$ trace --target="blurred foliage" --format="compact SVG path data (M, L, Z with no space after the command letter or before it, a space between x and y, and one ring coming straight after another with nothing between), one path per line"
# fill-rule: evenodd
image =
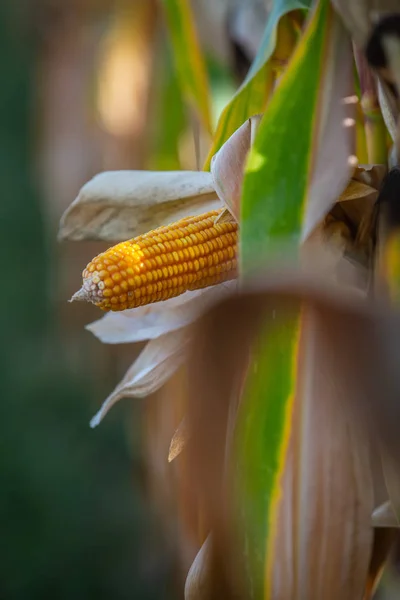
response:
M155 553L156 527L144 502L141 480L139 443L129 453L122 425L124 414L120 410L112 417L107 426L93 433L87 425L93 410L93 397L97 392L87 374L90 365L84 359L85 347L75 349L80 352L80 372L69 368L65 349L57 329L56 317L51 302L51 293L55 285L53 264L56 242L45 231L42 200L39 196L34 171L36 118L35 113L36 90L34 85L36 49L34 37L25 35L19 18L24 11L16 11L13 0L0 2L0 69L2 80L0 96L0 178L2 193L0 213L0 243L4 260L3 292L0 297L0 314L2 336L0 370L1 401L0 406L0 508L2 551L0 567L0 599L19 600L42 598L81 599L168 598L167 573L171 571L171 557ZM129 404L128 420L135 416L137 440L139 439L140 413Z

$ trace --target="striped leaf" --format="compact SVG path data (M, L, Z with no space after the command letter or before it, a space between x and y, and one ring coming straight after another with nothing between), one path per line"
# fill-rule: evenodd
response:
M348 158L354 136L342 127L345 109L342 100L351 90L351 44L341 24L334 14L327 0L320 0L290 63L265 113L247 163L242 196L241 247L242 276L247 279L257 267L274 258L284 245L289 245L296 256L303 239L313 230L344 188L350 176ZM294 405L298 402L296 389L299 342L305 337L300 303L297 311L291 319L269 328L268 336L262 336L250 370L238 420L235 461L242 520L244 527L249 577L253 598L292 597L278 594L277 589L294 589L287 580L287 588L277 586L276 572L277 532L278 514L282 514L281 487L291 432ZM277 304L273 317L278 324L280 309Z
M272 88L272 69L269 61L276 47L277 30L280 19L289 12L299 9L308 9L312 0L275 0L267 22L261 45L252 66L243 83L221 114L214 137L213 144L204 167L209 169L212 157L236 130L250 117L264 111L269 96Z
M205 63L199 43L189 0L163 0L168 27L170 33L177 73L183 94L190 108L199 118L207 131L211 132L210 100L207 73Z

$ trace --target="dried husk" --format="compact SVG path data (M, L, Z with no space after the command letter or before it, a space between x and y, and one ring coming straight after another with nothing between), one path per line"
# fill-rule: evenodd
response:
M154 172L150 171L116 171L101 173L85 184L74 201L62 216L60 224L59 238L63 240L103 240L111 242L123 241L187 216L194 216L223 207L214 190L211 176L209 172L177 171Z
M250 148L253 142L256 131L263 115L255 115L249 119L231 136L214 156L211 162L211 172L214 188L218 195L234 218L239 222L240 212L240 204L245 165Z

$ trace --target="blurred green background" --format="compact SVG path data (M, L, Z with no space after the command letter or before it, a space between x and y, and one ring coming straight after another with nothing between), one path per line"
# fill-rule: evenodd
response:
M89 428L89 421L139 351L133 346L104 346L83 328L102 315L92 306L70 305L67 301L80 285L82 269L91 258L107 246L99 243L61 244L56 241L59 218L86 181L101 170L150 168L157 169L197 168L190 122L179 92L160 2L153 0L4 0L0 1L0 183L1 187L0 240L4 276L1 295L0 428L0 600L71 599L183 598L183 576L194 555L189 549L187 562L176 554L179 531L172 508L174 493L173 469L167 463L168 446L173 428L153 446L146 433L168 418L152 399L121 402L96 431ZM222 2L193 2L206 51L211 84L215 93L214 119L239 81L230 61L229 40L223 37L226 19ZM209 140L203 139L200 148L205 156ZM246 60L239 52L241 70Z
M0 519L1 525L0 600L52 599L150 599L170 597L175 562L173 554L165 552L159 523L147 501L141 441L141 405L130 401L111 414L105 425L92 432L88 421L120 376L116 351L104 348L83 329L83 324L100 316L87 309L82 312L65 304L94 248L93 244L83 248L59 248L56 240L57 220L85 180L108 164L101 156L101 128L93 116L93 80L96 70L94 56L106 27L107 5L98 10L75 3L28 3L3 0L0 4L0 183L1 187L0 242L4 265L1 299L0 424ZM129 161L126 140L122 140L122 153ZM118 149L118 140L107 140ZM64 76L67 86L60 90Z

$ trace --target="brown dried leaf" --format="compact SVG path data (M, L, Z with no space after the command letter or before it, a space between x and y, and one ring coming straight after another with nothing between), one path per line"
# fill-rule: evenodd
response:
M296 597L360 598L366 584L372 543L370 522L373 502L368 440L381 440L396 460L400 460L400 450L397 430L400 378L395 366L400 347L400 316L389 312L387 306L371 303L309 273L282 269L267 274L253 292L241 293L219 304L198 322L192 344L187 376L191 441L188 447L192 485L213 531L216 551L226 558L233 547L230 517L232 509L225 471L225 441L231 399L238 382L246 370L247 357L262 324L274 314L273 308L279 305L281 314L289 316L303 303L311 317L307 348L303 347L303 354L314 366L323 364L326 371L306 369L301 380L305 405L298 404L301 428L293 423L292 444L283 482L284 497L291 485L297 490L281 507L277 553L274 562L280 581L290 583L290 566L298 564ZM302 498L294 514L290 498ZM318 403L310 411L312 399L317 394ZM234 556L230 566L239 567ZM302 456L305 462L295 466ZM315 537L316 528L321 534Z
M367 185L379 191L384 178L387 173L387 165L377 164L362 165L362 164L357 166L352 176L352 180L358 181Z
M340 202L349 201L357 199L366 199L372 196L372 201L376 200L378 195L378 191L374 188L369 185L367 185L354 179L352 179L349 183L346 188L339 197L337 201Z
M59 238L63 240L103 240L111 242L117 242L132 238L160 226L187 216L192 216L223 207L214 190L211 174L207 172L177 171L154 172L150 171L117 171L101 173L84 185L75 201L69 207L61 218Z

